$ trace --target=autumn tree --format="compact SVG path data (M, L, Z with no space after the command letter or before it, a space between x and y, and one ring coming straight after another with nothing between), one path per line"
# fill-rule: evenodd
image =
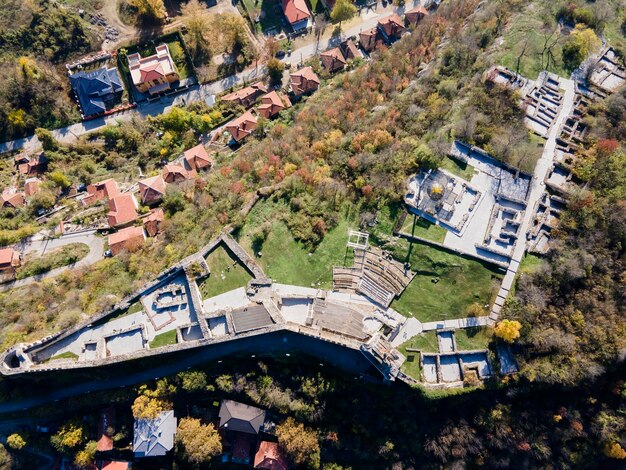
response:
M601 42L593 30L582 24L577 24L574 30L571 34L568 40L563 47L563 60L565 65L568 69L572 70L579 66L588 56L588 55L596 50L601 46Z
M25 439L19 434L17 433L13 433L7 437L7 441L6 442L9 447L15 450L19 450L25 447L26 443Z
M281 61L276 58L272 58L267 62L268 73L270 80L271 84L276 85L281 84L282 80L282 76L284 69L284 65Z
M182 418L179 422L176 437L176 442L181 453L184 459L190 463L196 465L208 462L215 456L222 452L222 445L220 436L215 426L211 423L203 425L199 419L191 418Z
M331 12L330 17L333 22L341 24L344 21L346 21L354 17L357 12L357 9L351 0L337 0Z
M516 339L520 337L521 322L515 320L511 320L505 319L498 323L495 328L495 333L497 337L509 343L513 343Z
M605 455L611 459L622 460L626 459L626 452L619 443L615 442L611 443L608 443L605 445L603 450Z
M202 3L198 0L191 0L181 6L182 20L187 28L186 35L186 42L195 61L202 59L207 59L212 55L210 39L211 22L206 4Z
M97 448L97 441L89 441L82 450L78 451L75 456L74 460L74 464L78 467L84 469L92 468L91 467L94 461Z
M68 452L83 444L86 439L86 433L81 422L76 419L72 419L59 428L59 430L51 438L52 445L60 452Z
M158 417L161 412L165 411L170 407L169 403L159 398L144 396L146 395L140 395L135 400L132 406L133 417L137 419L154 419Z
M163 22L167 15L165 7L163 0L132 0L132 4L137 10L139 15L146 19L150 21L159 22Z
M207 386L207 377L205 372L199 371L183 371L178 374L178 377L181 382L182 387L184 391L191 392L196 392L206 390Z
M320 463L320 447L317 433L315 431L305 428L304 424L296 422L293 418L290 417L282 423L276 426L276 433L279 444L293 464L299 467L319 468Z

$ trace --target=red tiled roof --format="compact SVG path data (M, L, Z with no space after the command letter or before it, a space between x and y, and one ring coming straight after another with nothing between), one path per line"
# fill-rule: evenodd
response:
M182 166L178 164L166 164L163 170L163 178L166 183L177 183L189 179L193 177L193 173L188 171Z
M116 227L128 224L136 220L138 216L136 209L138 208L134 196L130 193L123 193L109 200L109 207L108 220L110 227Z
M153 209L147 217L143 219L144 226L149 236L152 237L156 236L160 232L161 224L164 219L164 211L160 208L156 208L158 209Z
M114 426L115 422L115 410L112 406L100 412L100 418L98 422L98 434L100 437L97 442L97 451L108 451L113 449L113 441L111 437L106 434L107 428L110 426Z
M150 204L159 200L160 200L165 193L166 188L166 184L161 174L138 181L138 183L141 199L143 204Z
M376 48L376 44L378 36L378 29L375 27L368 30L359 33L359 43L366 52L370 52Z
M257 83L223 96L220 100L224 101L239 104L247 108L253 105L256 99L262 94L267 93L268 90L266 85L261 82L257 82Z
M2 207L12 207L16 208L24 206L25 201L24 192L18 192L12 193L2 194Z
M281 98L276 91L272 91L261 98L263 103L258 108L260 115L267 119L271 118L278 114L280 111L286 107Z
M33 177L26 180L24 184L24 192L27 197L29 197L33 195L37 192L39 191L41 180Z
M412 9L406 12L405 13L405 17L408 22L412 24L415 24L428 15L427 10L421 6L417 6Z
M0 267L5 269L9 267L14 267L19 265L19 253L12 248L2 248L0 251Z
M293 24L311 17L311 14L306 4L305 0L282 0L283 11L286 17L290 24Z
M321 81L310 66L309 67L305 67L298 71L291 74L290 76L292 92L296 95L300 95L317 89Z
M327 71L332 73L341 69L346 65L346 61L340 49L338 48L333 48L320 54L320 58L324 67Z
M184 158L190 170L201 170L208 169L212 166L213 162L209 156L203 144L198 145L189 149L184 152Z
M259 446L259 448L255 455L254 462L254 468L273 470L287 470L288 466L286 460L280 451L278 444L274 442L262 441Z
M111 198L115 196L119 193L117 182L113 179L108 179L97 183L88 185L87 190L88 195L82 200L84 205L90 205L96 202L106 198Z
M384 18L378 22L378 26L381 27L387 36L394 37L400 35L407 28L405 28L401 18L395 13L385 18Z
M109 248L114 255L119 254L122 250L134 251L142 244L145 239L143 227L139 226L133 226L121 230L108 236Z
M242 140L250 134L255 129L257 124L257 120L255 116L249 111L248 111L238 118L230 122L226 127L226 128L231 134L234 140L238 142Z
M104 461L106 462L102 462L102 466L101 469L104 470L128 470L129 468L129 463L127 462L115 461Z

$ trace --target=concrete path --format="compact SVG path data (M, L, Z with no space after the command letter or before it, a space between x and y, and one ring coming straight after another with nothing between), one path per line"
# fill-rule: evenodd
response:
M104 252L104 239L96 235L96 231L88 231L74 234L70 234L54 239L45 238L40 235L18 244L15 249L24 255L30 252L36 252L41 256L52 250L74 243L81 243L89 246L89 252L85 257L73 264L60 267L39 275L29 277L0 285L0 292L6 291L11 289L25 286L32 283L56 276L70 269L79 269L83 267L89 266L102 259Z
M444 320L421 323L416 319L411 317L400 327L400 331L391 342L392 347L397 347L416 336L424 332L443 329L456 329L478 327L482 327L488 324L489 317L484 316L478 317L471 317L456 319Z
M536 206L545 189L544 181L553 164L555 154L557 138L560 134L563 123L573 110L575 94L575 82L569 79L559 78L559 87L564 90L563 102L558 115L550 131L541 157L536 164L525 213L519 231L520 235L514 247L509 267L504 277L497 297L491 310L489 324L494 325L515 280L516 274L527 247L527 234L530 229Z

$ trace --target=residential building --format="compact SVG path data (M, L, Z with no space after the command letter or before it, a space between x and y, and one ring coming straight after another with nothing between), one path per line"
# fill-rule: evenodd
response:
M125 228L109 235L108 239L109 247L113 255L117 255L125 250L129 252L136 251L144 242L146 237L142 226L134 226Z
M41 183L40 179L36 177L32 177L26 179L24 183L24 193L26 197L30 197L39 191Z
M258 449L255 455L253 467L257 469L278 470L288 470L288 466L287 461L276 442L261 441Z
M363 58L363 54L357 47L351 39L342 42L339 47L346 61L354 60L358 58Z
M47 164L47 160L42 152L38 156L28 156L24 155L18 156L15 160L20 174L26 176L35 175L39 175L45 172Z
M112 108L121 98L123 91L122 81L116 68L109 68L103 67L99 69L90 71L81 71L69 77L70 82L80 105L81 111L84 117L92 116L101 114Z
M253 132L257 124L257 120L255 116L250 110L243 114L243 115L227 124L226 128L230 133L232 137L235 142L240 142Z
M310 11L306 4L305 0L282 0L282 6L284 15L291 26L294 32L304 31L309 26L312 16Z
M165 194L166 188L166 183L161 174L138 181L138 185L142 204L147 205L152 205L161 201Z
M123 193L114 197L109 200L109 211L107 216L109 225L112 228L120 228L131 224L138 218L137 207L137 203L132 193Z
M14 274L17 267L19 267L21 263L20 253L12 248L2 248L0 251L0 274Z
M337 47L321 53L320 55L320 59L325 70L330 73L334 73L342 70L345 66L347 62L340 49Z
M402 20L396 13L382 19L377 23L377 27L381 34L383 38L388 44L394 42L399 39L406 31L406 29Z
M258 97L268 92L267 86L261 82L259 82L221 97L221 101L235 105L240 105L246 108L252 107L258 98Z
M410 26L414 26L422 20L425 16L429 16L427 10L423 6L419 5L410 10L405 12L405 18L406 24Z
M265 118L270 119L278 115L280 111L292 105L288 98L281 94L278 94L275 90L266 95L261 98L261 103L258 108L259 114Z
M12 188L4 191L1 196L2 207L15 208L19 208L24 206L26 201L25 202L25 197L23 192L17 192Z
M97 435L98 437L96 451L103 452L113 450L113 440L108 431L110 429L114 429L115 425L115 408L111 406L101 411L99 421L98 419Z
M195 172L191 172L186 170L182 165L176 164L167 164L164 168L162 173L164 181L169 184L173 184L182 182L188 180L194 176Z
M185 166L188 171L195 171L208 170L213 166L213 161L208 154L203 144L200 144L196 146L185 151L183 155Z
M120 461L112 461L105 460L96 462L96 468L99 470L127 470L131 467L130 462Z
M377 47L380 40L380 34L377 27L375 27L359 33L359 44L364 51L368 53L374 51Z
M170 89L172 83L181 80L167 45L162 44L157 46L155 54L144 58L138 53L131 54L127 57L131 76L134 85L140 93L144 93L157 94Z
M309 67L305 67L295 72L290 75L290 82L292 91L295 96L299 96L311 93L317 90L320 84L320 79L310 66Z
M219 411L219 430L223 438L225 453L233 462L249 465L252 463L252 458L256 444L258 434L265 422L266 414L265 410L230 400L222 400Z
M87 195L80 202L86 207L105 199L110 199L119 194L117 183L114 179L108 179L97 183L91 184L87 186Z
M162 208L158 208L150 211L149 215L143 219L144 228L150 237L155 237L161 230L162 223L164 219L164 213Z
M145 457L164 456L167 452L173 448L177 424L177 420L172 409L160 413L156 419L135 419L134 428L133 451L136 457Z

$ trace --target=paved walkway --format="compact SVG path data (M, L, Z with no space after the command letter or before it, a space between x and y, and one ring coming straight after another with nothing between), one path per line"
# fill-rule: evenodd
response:
M556 139L560 134L561 128L565 120L571 113L574 105L575 91L575 81L568 79L560 78L559 82L560 88L565 90L562 106L556 119L550 130L542 155L535 167L526 209L519 232L520 235L516 242L510 264L504 277L497 297L491 311L489 324L494 325L515 280L516 274L527 247L527 234L531 225L536 206L545 189L544 181L553 164L556 146Z
M85 257L73 264L57 268L42 274L7 283L0 285L0 292L6 291L11 289L25 286L34 282L38 282L44 279L54 277L70 269L77 269L91 265L103 258L104 248L104 239L96 235L96 231L89 231L74 234L70 234L54 239L45 238L39 234L28 240L18 244L15 249L23 255L35 251L41 256L50 251L74 243L81 243L89 246L89 252Z
M471 317L456 319L443 320L423 323L412 317L408 318L406 322L401 327L399 332L391 342L392 347L397 347L416 336L424 332L445 329L456 329L478 327L486 326L490 317L484 316L478 317Z

